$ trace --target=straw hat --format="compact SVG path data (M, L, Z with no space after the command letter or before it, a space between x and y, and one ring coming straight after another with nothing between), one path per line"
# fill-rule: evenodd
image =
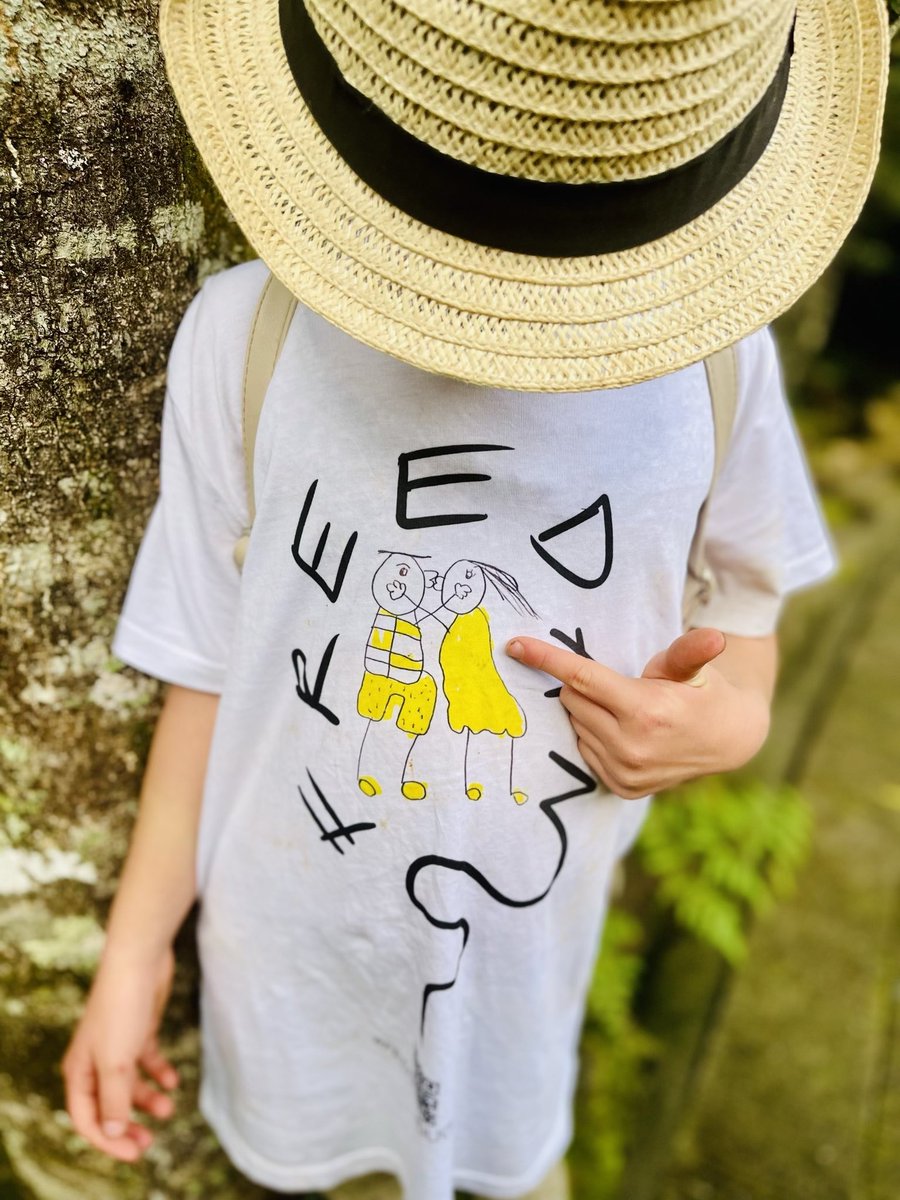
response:
M192 135L229 207L261 258L300 300L362 341L430 371L515 390L566 391L625 385L685 366L752 331L787 308L828 265L860 211L877 159L888 64L886 0L171 0L161 0L161 38L169 76Z

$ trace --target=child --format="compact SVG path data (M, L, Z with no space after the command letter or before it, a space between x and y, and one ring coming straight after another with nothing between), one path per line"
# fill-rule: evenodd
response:
M79 1133L116 1158L135 1161L152 1139L131 1108L167 1117L176 1075L154 1039L172 975L171 939L196 894L200 899L204 1113L238 1168L271 1189L448 1200L457 1188L488 1197L563 1197L579 1028L614 864L636 834L653 791L747 762L766 736L775 671L775 626L783 596L828 574L834 560L782 390L773 339L764 325L825 267L863 199L874 161L886 56L885 14L874 0L668 6L421 3L166 0L161 17L166 62L184 113L219 186L262 257L209 278L186 311L171 351L163 422L160 496L140 549L113 648L125 662L170 683L148 761L138 818L95 983L64 1062L70 1114ZM242 574L232 552L249 523L241 428L246 344L269 266L300 298L267 394L255 446L255 519ZM735 424L707 512L706 547L718 586L685 634L681 609L689 547L712 480L713 430L703 356L734 341L738 388Z

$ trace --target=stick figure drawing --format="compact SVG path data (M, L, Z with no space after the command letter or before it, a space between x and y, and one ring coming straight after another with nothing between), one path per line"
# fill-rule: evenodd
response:
M372 593L379 606L371 627L365 653L365 669L357 701L358 713L367 719L357 763L357 779L360 790L369 797L380 793L382 788L375 771L366 771L364 761L366 742L373 722L394 720L398 729L410 738L401 776L401 793L408 800L422 800L427 793L427 783L407 777L410 757L417 738L427 732L434 712L437 690L434 678L425 671L420 620L431 614L421 606L428 583L433 583L437 573L428 571L428 579L416 556L386 551L387 556L373 575Z
M527 731L523 710L505 685L494 660L489 617L483 603L489 587L521 614L537 615L520 591L515 577L497 567L473 560L456 560L441 578L435 570L424 570L417 556L389 551L372 578L372 592L378 606L366 644L363 677L357 700L358 713L367 720L357 762L357 786L368 797L382 793L381 767L375 766L370 734L374 722L393 722L409 739L400 777L400 793L408 800L424 800L428 790L427 781L409 776L415 743L431 726L438 694L434 676L425 669L421 624L431 617L444 628L438 653L449 726L454 733L464 735L463 776L465 795L473 801L483 797L486 785L470 778L470 739L488 733L493 738L509 738L508 792L518 805L527 802L527 792L514 786L514 742ZM435 589L435 608L428 608L424 600L428 589Z
M455 733L464 734L464 787L469 800L481 800L485 786L469 777L469 753L471 737L486 733L510 740L508 791L518 805L528 800L527 792L514 786L514 744L526 731L525 716L520 706L508 689L495 665L488 613L483 605L489 582L499 596L522 613L537 616L522 594L514 577L497 567L473 560L457 560L447 571L442 579L441 608L433 614L448 627L438 654L443 677L443 688L448 704L448 722Z

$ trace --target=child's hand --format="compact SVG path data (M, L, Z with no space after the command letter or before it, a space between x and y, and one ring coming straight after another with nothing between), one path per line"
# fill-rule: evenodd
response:
M763 744L769 727L769 699L764 689L748 678L736 682L711 663L726 649L725 635L713 628L689 630L648 662L640 679L624 676L603 665L534 638L515 638L506 651L523 663L549 673L563 684L559 698L568 711L584 761L615 795L636 799L702 775L735 769L749 760Z
M141 1074L141 1070L164 1089L177 1086L177 1073L159 1050L156 1033L170 991L174 968L174 955L169 947L155 960L145 962L105 953L97 973L84 1012L62 1061L67 1108L76 1131L99 1149L122 1161L136 1161L152 1142L153 1134L143 1125L131 1119L132 1106L158 1118L170 1117L174 1110L173 1099L156 1088Z

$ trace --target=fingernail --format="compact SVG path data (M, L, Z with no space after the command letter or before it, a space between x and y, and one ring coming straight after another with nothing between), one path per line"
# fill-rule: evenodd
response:
M701 670L700 672L685 681L689 686L696 687L701 687L706 685L708 681L708 677L706 673Z
M516 659L521 659L523 655L524 649L523 644L518 639L512 639L507 645L506 650L508 655Z
M107 1137L114 1138L122 1136L126 1130L126 1123L119 1120L111 1120L103 1123L103 1132Z

